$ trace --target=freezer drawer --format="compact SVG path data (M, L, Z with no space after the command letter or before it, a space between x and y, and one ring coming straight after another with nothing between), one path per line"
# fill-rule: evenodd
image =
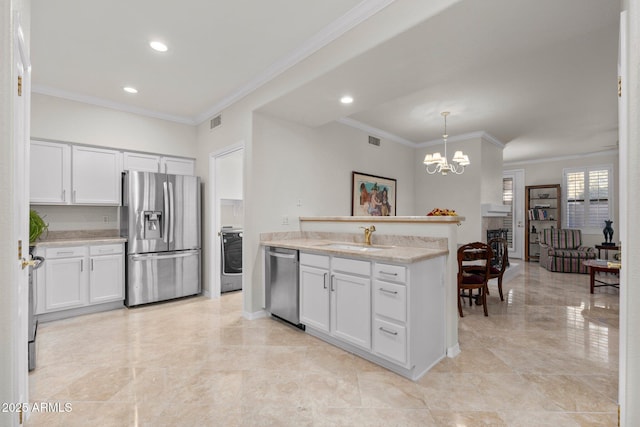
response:
M200 250L169 252L150 254L137 254L129 255L127 261L127 281L125 303L127 307L197 294L201 292L200 273Z

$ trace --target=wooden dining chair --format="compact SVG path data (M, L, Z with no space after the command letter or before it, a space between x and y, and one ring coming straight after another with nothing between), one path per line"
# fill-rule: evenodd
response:
M460 317L464 317L462 309L462 298L468 298L471 306L476 299L478 304L482 303L484 310L484 315L488 317L487 302L486 298L488 287L489 274L493 255L493 251L489 245L481 242L473 242L462 246L457 250L458 270L457 278L458 288L458 308ZM477 289L480 293L474 296L473 291Z
M501 301L504 301L503 294L502 284L504 272L509 265L508 250L508 242L506 239L499 237L489 239L488 244L493 251L494 257L491 263L489 275L489 279L497 278L499 294Z

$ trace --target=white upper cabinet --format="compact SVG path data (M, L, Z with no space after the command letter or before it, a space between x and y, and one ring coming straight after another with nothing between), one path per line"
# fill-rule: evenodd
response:
M119 205L121 201L121 171L130 170L181 175L195 175L195 159L171 157L145 153L126 152L89 146L32 140L31 144L30 159L30 204L67 205L71 204L86 205Z
M141 153L127 152L123 152L123 170L132 170L156 173L160 171L160 163L161 157L157 155Z
M118 151L81 146L73 146L72 154L73 158L72 176L73 194L72 202L76 204L97 205L120 205L120 195L122 164L122 153Z
M31 141L30 162L30 202L36 204L69 204L71 199L71 147L67 144L37 141Z
M193 159L178 158L166 157L162 157L161 161L161 165L160 172L163 173L179 175L195 175L195 160Z

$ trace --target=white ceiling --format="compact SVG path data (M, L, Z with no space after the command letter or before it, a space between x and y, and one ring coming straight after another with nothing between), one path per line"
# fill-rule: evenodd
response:
M505 162L611 150L617 142L617 106L616 89L619 4L612 0L461 0L441 13L354 58L264 107L263 111L313 126L340 119L411 145L438 139L442 131L441 111L452 111L448 121L450 136L484 130L506 144ZM342 20L348 12L386 4L384 0L271 0L181 1L179 8L168 2L146 0L94 2L83 0L32 0L32 48L33 80L36 91L136 108L186 122L203 120L219 106L271 74L290 54ZM166 41L171 50L163 55L151 51L146 43L155 36ZM348 89L357 101L347 108L336 103L336 96ZM121 91L124 85L136 86L141 92L132 96Z

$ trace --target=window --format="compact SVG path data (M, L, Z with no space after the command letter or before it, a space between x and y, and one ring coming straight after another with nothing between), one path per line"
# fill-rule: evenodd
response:
M568 168L563 170L564 186L565 191L564 198L564 222L566 228L575 228L592 233L601 231L604 226L604 221L612 218L613 175L611 165L580 168Z

